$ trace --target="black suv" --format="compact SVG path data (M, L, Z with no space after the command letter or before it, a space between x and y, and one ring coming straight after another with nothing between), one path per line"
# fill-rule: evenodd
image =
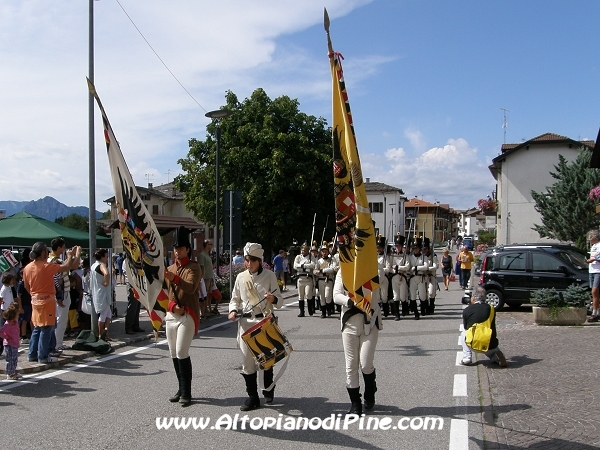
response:
M513 244L515 245L499 246L489 250L481 257L482 261L479 272L479 284L485 288L487 294L486 301L497 309L501 308L505 305L516 307L529 302L531 292L543 288L554 288L559 291L564 291L569 285L574 284L589 288L588 266L585 253L576 247L558 244Z

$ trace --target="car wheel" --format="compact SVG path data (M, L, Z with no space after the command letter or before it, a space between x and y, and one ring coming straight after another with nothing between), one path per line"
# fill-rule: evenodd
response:
M493 289L486 291L486 303L490 304L490 305L494 306L495 309L498 310L502 309L504 305L504 301L502 293L500 291Z

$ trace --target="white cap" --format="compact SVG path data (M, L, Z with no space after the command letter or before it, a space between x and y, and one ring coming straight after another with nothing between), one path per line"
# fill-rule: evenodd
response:
M263 249L261 245L262 244L247 242L244 248L244 256L252 256L258 258L263 259L264 250Z

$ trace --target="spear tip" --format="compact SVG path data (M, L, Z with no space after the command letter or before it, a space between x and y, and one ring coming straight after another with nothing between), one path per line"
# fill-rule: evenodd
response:
M324 27L326 32L329 33L330 24L330 20L326 8L324 8Z

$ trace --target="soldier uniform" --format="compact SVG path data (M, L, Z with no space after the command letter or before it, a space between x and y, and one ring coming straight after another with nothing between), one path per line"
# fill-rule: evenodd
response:
M402 302L402 316L407 315L409 309L408 296L408 278L410 275L410 264L409 257L404 251L404 247L405 237L398 233L395 240L396 249L397 253L391 257L391 267L393 275L391 281L393 293L393 300L395 320L400 320L400 302Z
M308 308L309 315L312 316L319 307L319 300L322 294L318 287L318 280L314 273L314 269L312 273L313 277L313 294L312 298L307 298ZM316 268L318 262L319 256L319 252L316 241L313 241L313 245L310 250L312 261L313 259Z
M437 292L438 288L437 275L437 270L439 266L438 258L436 254L431 250L430 245L430 241L427 237L424 240L424 252L428 259L428 267L429 265L428 274L428 302L427 315L431 315L434 313L435 305L435 299Z
M297 286L299 298L299 308L300 312L298 317L305 317L305 299L312 300L314 288L313 276L313 272L316 266L316 262L309 253L309 248L306 244L301 247L301 254L297 255L294 261L294 268L297 272L298 277L297 282Z
M410 306L415 315L415 319L419 320L420 316L417 304L417 292L420 301L421 309L421 313L426 312L427 292L427 287L428 275L427 277L428 264L427 257L421 252L422 246L422 238L416 238L416 241L413 247L413 252L409 257L412 272L412 276L409 283L410 297Z
M321 257L318 261L314 273L317 279L319 296L320 300L321 318L324 318L332 315L333 287L334 279L337 271L332 256L329 255L328 245L324 244L321 247Z
M381 303L384 317L389 315L388 293L389 281L386 275L392 271L389 263L389 259L385 252L386 240L384 236L379 236L377 243L377 253L379 284L379 288L373 292L372 303Z

